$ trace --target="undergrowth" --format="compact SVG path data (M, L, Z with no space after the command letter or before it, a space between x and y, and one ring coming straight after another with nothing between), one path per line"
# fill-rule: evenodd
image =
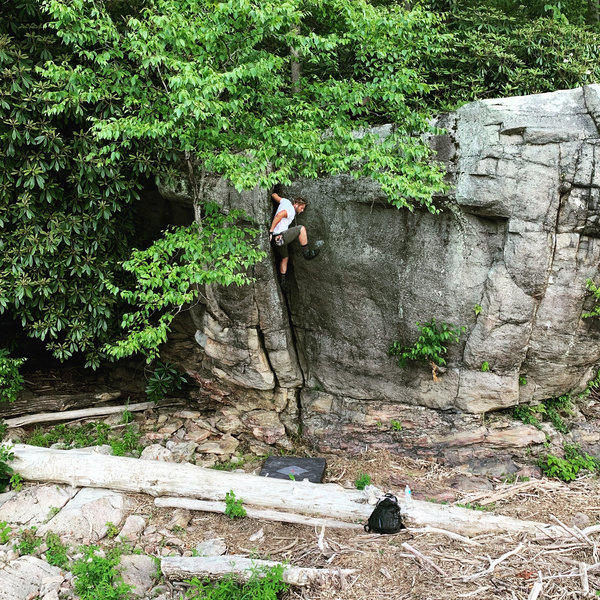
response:
M212 582L208 579L202 579L194 578L185 582L190 586L186 593L185 600L278 600L276 599L290 587L283 580L283 565L277 565L270 568L252 569L250 579L244 583L230 575L217 582Z
M138 443L141 436L136 425L130 424L116 431L112 431L109 425L103 422L76 425L60 424L45 432L38 427L25 441L32 446L49 447L54 444L59 443L67 447L81 448L97 445L111 445L113 455L122 456L128 454L139 456L143 448Z
M52 532L48 532L45 538L45 541L48 548L45 553L47 562L62 569L66 569L69 563L69 559L67 553L67 547L61 540L58 534Z
M247 513L242 504L244 499L240 498L236 498L235 494L232 489L226 493L225 502L226 506L225 513L228 516L232 519L245 517Z
M125 584L121 575L117 568L120 560L120 553L114 550L106 552L105 557L98 553L99 547L92 545L88 547L82 547L83 557L73 563L71 570L75 577L74 584L75 593L83 600L129 600L132 586Z
M532 405L525 404L517 406L513 409L513 416L525 424L529 424L541 429L541 422L546 421L551 422L555 429L562 433L568 433L569 428L562 417L573 415L573 405L570 393L556 398L550 398L538 404Z
M594 473L600 472L600 460L597 459L586 453L582 453L581 448L579 444L564 444L564 458L559 457L549 453L544 457L538 460L538 465L546 476L550 477L554 477L566 482L575 480L580 471L588 471Z
M14 475L14 471L8 462L14 460L14 454L12 451L12 446L1 445L0 448L0 493L5 491Z

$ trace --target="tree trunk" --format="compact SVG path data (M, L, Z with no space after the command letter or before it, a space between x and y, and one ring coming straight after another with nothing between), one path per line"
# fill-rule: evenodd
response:
M345 522L333 519L311 517L288 512L263 509L258 509L246 506L247 517L256 519L299 524L317 527L321 527L351 529L363 530L363 526L359 524ZM168 507L219 513L224 514L226 510L226 504L222 502L206 501L186 498L166 497L160 497L155 499L155 505L158 507Z
M121 392L117 391L113 391L94 394L88 393L65 395L31 396L33 395L22 393L14 403L4 403L0 404L0 417L5 417L21 415L41 412L62 411L72 408L84 407L88 407L92 405L113 401L121 397Z
M5 425L10 428L19 427L36 423L62 421L77 420L83 418L101 416L125 412L125 411L134 412L155 408L156 404L152 402L141 403L126 405L90 408L71 411L43 413L9 419L4 421Z
M161 570L167 579L184 580L192 577L217 579L229 574L233 574L241 581L247 581L256 568L269 568L282 564L277 562L255 559L251 559L234 555L225 555L213 557L166 557L161 559ZM312 583L331 583L336 580L340 581L356 571L352 569L326 569L297 567L284 565L283 574L283 581L291 585L300 586L306 586Z
M75 450L64 451L17 444L13 449L15 459L10 465L26 480L111 489L132 492L143 492L155 496L179 496L224 502L226 493L231 490L248 505L319 517L325 517L352 523L365 523L374 507L367 503L368 492L344 489L336 484L316 484L305 481L293 481L261 477L245 473L232 473L203 468L188 464L179 464L86 453ZM408 526L432 526L468 536L486 533L521 533L549 537L553 539L567 535L560 527L529 521L525 521L463 508L413 500L407 502L400 500L403 514Z

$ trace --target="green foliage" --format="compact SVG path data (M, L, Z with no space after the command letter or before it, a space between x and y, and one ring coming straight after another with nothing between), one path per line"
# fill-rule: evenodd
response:
M288 589L288 585L283 582L283 565L277 565L273 567L260 569L256 568L252 570L249 580L245 583L239 582L234 576L227 576L218 582L213 583L208 579L201 580L194 578L185 582L190 586L186 593L185 600L276 600Z
M520 386L524 386L527 385L527 380L525 376L519 376L519 384Z
M391 422L390 423L393 431L402 431L403 429L402 423L400 421L396 420L391 420Z
M12 451L12 446L8 445L0 445L0 493L5 491L10 482L10 480L14 473L14 470L8 464L8 462L14 460L14 454Z
M366 486L371 484L372 480L370 476L366 473L362 473L356 478L355 483L355 487L359 490L363 490L367 487Z
M476 316L478 316L480 313L482 309L482 306L478 304L476 304L475 306L474 304L473 310Z
M587 384L585 390L579 394L578 398L584 398L588 396L593 392L599 388L600 388L600 369L595 377L590 380Z
M226 505L225 514L232 519L237 518L242 518L246 516L247 512L242 506L243 502L242 498L237 499L232 489L226 493L225 501Z
M56 533L48 532L45 538L45 542L48 548L45 553L46 561L50 564L58 567L62 569L66 569L69 563L67 552L67 548Z
M489 511L493 511L495 507L495 503L485 504L487 505L481 505L477 503L464 503L466 504L457 503L456 506L472 510L480 511L484 512Z
M60 508L58 507L51 507L48 513L48 515L46 521L46 522L50 520L60 512Z
M513 410L513 417L526 424L533 425L539 429L541 426L541 422L537 415L543 413L540 411L545 410L542 405L535 405L531 406L526 404L516 406Z
M56 443L60 443L67 447L81 448L96 445L103 445L109 443L110 426L103 422L94 423L90 422L82 425L74 425L60 424L55 426L45 433L40 429L36 429L27 440L27 444L43 447L48 447Z
M589 318L600 317L600 288L590 278L586 282L586 286L587 290L591 292L595 302L595 304L591 311L582 313L582 318Z
M75 593L83 600L128 600L133 586L125 584L117 568L120 558L118 552L109 552L104 556L97 555L98 547L93 545L88 547L82 547L83 557L73 563L71 570L75 577L74 584Z
M225 216L214 203L206 203L203 208L202 227L196 224L168 231L147 249L134 251L130 259L122 264L123 268L134 275L137 283L134 289L121 289L116 286L107 287L133 307L134 312L123 315L121 326L129 333L124 339L104 347L107 354L115 359L141 352L148 355L148 362L158 356L158 348L166 339L170 325L176 315L186 307L197 301L199 286L216 283L222 285L243 285L253 281L247 270L266 256L255 248L255 240L258 230L240 225L241 211L231 211Z
M484 372L489 372L490 370L489 362L488 361L484 361L481 365L481 371Z
M260 185L268 190L276 182L289 183L296 177L314 178L323 173L373 177L394 205L411 207L418 202L435 212L430 195L443 187L441 170L428 161L431 153L418 134L430 129L421 100L430 87L423 83L420 74L423 53L433 57L443 50L438 30L440 18L416 6L409 10L394 6L383 6L363 0L328 0L248 1L241 4L203 0L155 0L147 3L140 16L117 23L101 7L82 0L47 0L51 27L82 64L48 64L43 74L62 91L50 91L56 115L84 102L86 97L104 98L117 89L128 110L93 123L94 136L118 147L133 138L154 145L159 140L198 162L187 161L189 169L221 174L241 190ZM394 133L384 140L366 131L370 126L390 121L397 124ZM302 77L293 83L289 66L290 47L302 56ZM202 174L189 183L195 198L202 198ZM79 89L87 91L84 99L74 94Z
M45 96L60 88L36 71L47 61L78 63L73 54L52 32L45 29L37 0L17 0L3 3L0 25L0 123L0 155L3 167L0 171L0 313L7 312L20 322L28 335L44 341L54 356L63 360L78 352L85 353L89 365L96 366L100 360L99 345L111 335L117 299L108 291L106 283L123 279L115 262L128 254L135 212L130 205L140 197L141 174L152 175L157 165L132 142L126 152L93 137L89 128L95 118L114 118L120 110L116 91L96 101L83 93L80 101L65 108L60 114L50 115L55 102ZM70 94L77 94L72 85L59 85Z
M107 531L106 533L107 537L111 538L115 538L118 534L119 532L119 528L113 522L109 521L107 521L105 525L106 525Z
M519 477L516 473L512 473L503 477L502 479L504 484L513 484L518 482L519 481L525 482L530 480L530 477L524 476Z
M558 457L552 454L548 454L539 460L538 464L546 476L551 477L555 477L566 482L573 481L577 476L580 471L585 470L592 472L598 472L600 469L600 461L586 453L582 454L580 445L564 445L564 458Z
M37 553L44 540L36 535L37 528L36 526L19 531L19 538L16 544L14 545L14 549L18 551L22 555L32 555Z
M0 521L0 544L5 544L10 541L10 539L12 532L11 528L8 525L6 521Z
M131 411L128 410L124 410L122 414L121 422L122 424L126 424L130 423L133 419L133 415Z
M156 402L165 398L170 393L180 390L187 381L180 373L178 369L174 364L158 362L147 382L146 391L149 400Z
M419 338L410 346L405 346L397 341L393 342L388 351L389 355L397 356L399 366L404 367L409 360L421 361L430 364L441 366L447 364L444 356L447 352L447 344L458 342L461 334L465 331L465 327L457 327L452 324L443 322L438 324L433 318L430 322L421 324L417 321L417 325L419 332Z
M541 430L541 421L550 421L556 430L562 433L568 433L569 429L561 415L572 416L573 412L573 407L570 394L566 394L558 398L552 398L545 400L541 403L533 405L527 405L525 404L517 406L513 409L513 416L524 423L533 425Z
M44 433L42 429L37 429L26 439L26 443L34 446L49 447L53 444L59 443L67 447L79 448L97 445L111 445L113 455L120 456L130 454L138 456L142 449L138 443L141 435L137 426L131 424L120 430L112 431L109 425L103 422L91 423L80 425L59 424Z
M567 7L565 2L538 2L516 3L497 0L429 0L428 6L446 12L445 31L448 35L446 55L428 60L425 68L432 80L439 84L439 91L430 99L444 107L453 107L463 102L484 98L502 97L554 91L558 89L570 89L598 81L600 77L600 37L596 28L587 25L581 17L585 12Z
M16 491L17 492L21 491L21 490L23 486L23 477L18 473L13 473L9 481L10 487Z
M140 455L143 449L139 442L141 434L138 428L133 425L129 425L123 429L121 435L110 439L108 442L112 450L112 455L117 456L122 456L131 455L136 457Z
M4 348L0 348L0 402L14 402L17 398L17 394L23 387L24 380L22 376L19 372L19 367L27 360L23 358L18 359L14 358L10 358L8 349ZM0 250L2 243L0 240ZM2 311L0 304L0 314Z

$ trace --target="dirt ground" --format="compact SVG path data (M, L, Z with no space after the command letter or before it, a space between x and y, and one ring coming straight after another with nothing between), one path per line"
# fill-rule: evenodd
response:
M384 453L373 452L355 458L327 457L326 481L352 486L358 474L369 473L377 487L397 493L404 489L404 480L410 481L416 498L431 499L447 498L444 502L493 507L493 513L556 525L556 518L572 531L574 535L542 543L524 536L486 535L471 538L469 543L438 534L409 530L393 535L368 534L360 530L326 529L321 549L317 541L321 532L318 528L248 519L231 519L223 515L194 513L186 531L179 536L190 550L202 540L218 537L225 538L227 553L288 562L297 566L354 569L356 573L340 581L337 577L310 589L295 588L286 593L285 600L370 600L399 599L437 600L505 598L522 600L600 597L600 527L586 535L578 532L600 523L600 481L597 476L585 476L568 485L558 481L541 479L510 483L469 477L431 462L404 459ZM165 525L172 517L172 509L157 509L149 497L136 496L138 514L150 515L154 525ZM405 542L426 557L422 560L403 546ZM487 501L499 496L491 505Z

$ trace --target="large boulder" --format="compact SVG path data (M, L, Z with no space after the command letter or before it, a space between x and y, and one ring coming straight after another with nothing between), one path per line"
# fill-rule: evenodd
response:
M275 261L272 256L254 268L255 283L242 289L211 288L207 302L193 313L195 348L180 350L178 360L199 381L208 373L235 388L252 390L257 403L246 410L263 410L271 397L274 411L289 431L291 418L302 421L305 436L322 447L356 446L376 438L377 428L393 411L410 411L410 407L456 415L449 427L454 430L461 415L476 415L583 389L600 362L599 328L594 321L580 317L590 303L585 280L597 278L600 255L600 175L595 166L600 157L600 85L575 90L471 103L438 120L447 133L431 140L448 169L452 192L438 201L443 212L434 216L424 210L398 210L390 205L375 183L346 176L297 181L285 191L285 196L301 195L309 200L309 207L297 220L307 227L310 242L325 241L320 257L304 262L298 247L291 247L290 290L284 295L277 285ZM417 323L434 319L466 328L459 342L449 348L447 370L434 382L430 369L417 363L401 369L387 353L392 340L410 344L417 336ZM216 178L208 195L228 208L244 208L253 222L266 226L274 208L265 189L238 194ZM293 400L275 406L283 390L300 390L300 408ZM217 400L234 404L235 394ZM259 243L268 251L266 230ZM177 359L176 343L168 351Z

